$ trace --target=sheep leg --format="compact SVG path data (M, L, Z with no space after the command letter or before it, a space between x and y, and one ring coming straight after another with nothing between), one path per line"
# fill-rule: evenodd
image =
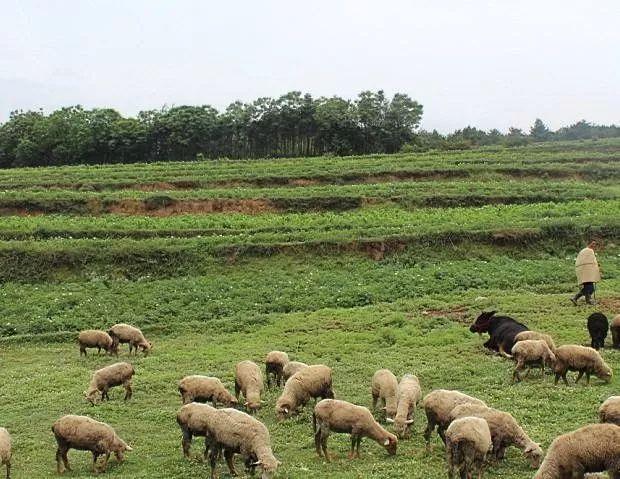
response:
M64 446L59 446L57 453L57 461L58 471L61 475L64 471L64 470L71 471L68 460L68 447ZM60 460L61 459L64 466L63 470Z
M590 372L587 372L585 373L586 377L586 385L588 386L590 382Z
M240 395L240 387L237 381L235 381L235 396L237 400L238 401L239 401Z
M132 395L132 388L131 381L126 381L124 384L124 386L126 391L125 398L123 399L127 400L131 399Z
M348 456L349 459L351 459L355 458L355 449L357 438L356 434L352 433L350 437L351 443L351 447L350 452Z
M92 471L95 473L97 473L97 460L100 454L98 452L92 451L93 460Z
M237 476L237 472L236 472L233 460L235 454L233 450L229 449L224 449L224 457L231 475L233 476Z
M576 379L575 384L577 384L584 374L584 372L583 371L579 371L578 375Z
M82 346L80 346L80 356L81 358L82 354L85 356L87 356L86 348Z
M107 468L107 466L110 456L110 452L108 451L104 456L103 462L101 466L101 472L105 472Z
M277 387L280 387L282 383L282 376L283 376L281 372L278 372L276 376L277 383Z
M186 458L190 458L190 451L192 440L192 432L187 429L183 429L182 432L182 445L183 453ZM205 451L205 458L208 450L208 446Z
M317 428L315 427L314 437L315 443L315 449L318 456L320 457L322 456L321 445L321 437L322 439L321 431L321 427Z
M430 443L430 439L433 431L434 431L436 424L432 417L427 414L427 426L424 432L424 437L426 444L426 450L430 452L431 448Z
M9 460L6 464L6 479L10 479L11 464Z
M323 454L327 462L330 462L330 458L328 453L327 450L327 444L329 433L329 429L322 426L322 427L319 428L320 438L321 448L323 452Z
M445 430L445 428L440 425L438 425L437 431L445 446L446 443Z
M356 455L358 459L360 456L360 448L362 437L361 435L358 435L356 445Z
M216 464L219 454L219 448L214 445L211 449L209 456L209 462L211 470L211 479L216 479L217 477Z

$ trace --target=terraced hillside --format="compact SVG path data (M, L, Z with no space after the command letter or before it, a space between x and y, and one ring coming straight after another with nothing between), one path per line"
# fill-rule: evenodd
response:
M364 157L151 164L0 170L0 358L6 374L0 385L1 422L15 434L15 477L54 477L54 446L49 426L61 413L86 413L113 424L136 449L123 465L111 467L109 477L180 477L206 475L209 466L182 458L174 414L180 404L175 382L186 374L215 374L230 387L235 363L244 358L260 362L270 349L280 349L305 362L323 362L333 367L337 397L368 405L370 378L376 369L388 366L398 375L411 371L419 376L425 393L438 387L462 389L514 414L531 436L547 447L554 436L596 419L598 404L618 389L616 377L608 386L594 380L592 387L554 387L550 379L531 378L519 385L509 385L512 363L483 353L480 341L465 328L481 310L492 308L514 316L534 328L552 333L559 343L588 342L584 319L593 309L572 306L567 297L575 290L573 266L575 254L588 236L602 237L606 247L599 255L605 279L598 288L599 309L610 316L620 313L620 140L544 144L525 148ZM330 466L314 456L309 409L296 419L278 424L272 407L278 392L270 391L258 417L270 427L276 455L283 463L278 477L397 477L444 478L443 448L436 441L433 453L425 454L421 434L425 421L419 413L413 439L403 442L396 458L387 458L379 446L366 439L360 461L344 460L349 439L334 435L329 444L340 457ZM156 344L152 355L132 360L137 368L134 400L124 405L116 392L111 402L91 409L81 396L93 368L113 361L105 356L80 359L73 339L78 329L104 328L119 321L141 326ZM533 475L518 450L510 450L506 460L489 468L488 477L521 478ZM73 477L88 477L88 457L75 452ZM620 368L620 353L606 349L603 356L614 368Z

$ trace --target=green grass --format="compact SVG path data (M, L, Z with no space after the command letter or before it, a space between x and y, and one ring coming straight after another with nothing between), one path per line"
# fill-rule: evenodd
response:
M124 404L121 391L114 391L110 402L92 409L81 396L92 370L113 361L103 356L80 359L74 344L3 345L4 379L0 387L4 423L13 433L15 445L14 478L54 477L54 441L49 427L54 420L65 413L87 414L110 423L135 448L123 465L113 465L106 477L164 478L206 475L206 465L181 458L180 435L174 416L180 404L175 381L189 373L215 374L231 387L235 361L248 358L259 362L270 349L288 350L295 359L333 366L336 397L366 405L370 404L369 385L373 371L386 366L399 375L411 371L419 376L425 393L435 388L456 388L481 398L494 406L513 413L532 438L547 446L556 435L596 420L596 411L602 400L618 391L616 378L607 386L594 378L591 386L554 386L549 375L543 380L533 377L518 385L510 385L511 362L483 352L480 339L468 332L467 325L482 308L493 306L509 312L534 328L552 332L560 343L584 343L588 339L583 326L587 309L566 306L566 295L496 293L483 299L476 294L447 295L355 308L321 309L311 313L267 314L261 322L232 335L226 326L207 325L190 333L182 329L152 336L156 348L148 358L130 359L137 368L134 399ZM413 439L401 442L397 456L388 458L380 446L365 439L362 459L351 462L345 458L348 442L347 436L334 434L328 446L340 457L330 466L314 456L309 407L298 417L282 423L276 421L273 407L277 394L274 390L266 395L267 404L257 417L269 427L276 455L283 463L278 477L360 477L383 478L401 476L405 470L409 478L445 478L443 450L435 436L433 453L426 455L421 434L426 420L418 413ZM505 461L489 470L487 477L518 478L531 477L532 472L518 450L512 448ZM89 477L90 454L75 452L69 454L75 471L66 477ZM465 308L465 317L459 322L436 310L448 311L454 307ZM617 370L620 366L620 352L605 350L604 357ZM202 450L199 439L192 450L196 455Z

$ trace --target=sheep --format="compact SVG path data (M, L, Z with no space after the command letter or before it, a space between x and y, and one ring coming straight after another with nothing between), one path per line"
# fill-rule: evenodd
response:
M212 446L212 439L209 433L208 425L216 420L218 410L211 406L199 403L188 403L181 407L177 413L176 421L182 432L182 446L183 454L186 458L190 458L190 450L193 436L200 436L205 437L205 450L204 454L206 458Z
M264 388L262 375L258 366L252 361L247 360L239 362L236 366L235 381L235 395L238 402L241 393L243 394L245 401L244 405L250 413L256 412L261 406L261 394Z
M261 470L261 479L271 479L281 463L273 455L269 431L261 422L245 413L231 408L216 410L215 420L208 424L208 432L213 442L209 456L211 469L211 477L215 479L215 464L222 448L231 475L236 476L233 460L235 454L239 453L244 457L246 469L253 475L257 465Z
M224 386L218 378L196 375L191 375L183 378L179 383L178 388L182 399L183 405L194 401L201 402L212 401L214 408L219 403L230 407L239 404L237 400Z
M0 465L5 465L6 469L6 479L10 479L10 478L12 451L11 438L6 428L0 427Z
M359 457L360 444L363 437L370 437L383 446L390 455L395 455L397 448L398 440L396 436L386 430L376 421L368 408L344 401L332 399L323 399L315 405L313 415L313 427L316 452L320 458L322 454L329 463L330 459L327 450L327 442L330 432L349 433L351 437L351 447L349 458Z
M92 376L88 389L84 394L88 401L94 406L97 401L96 399L97 393L101 392L101 401L109 398L108 391L111 387L123 385L126 392L124 400L129 400L132 396L132 386L131 381L135 371L131 364L124 362L119 362L95 371Z
M601 379L607 382L611 380L613 374L611 369L596 350L591 348L577 345L564 345L556 348L556 361L554 365L555 381L556 386L561 376L566 385L568 385L566 377L567 371L579 371L576 384L585 373L586 376L586 384L589 384L590 375L594 374Z
M597 350L604 347L604 343L607 335L608 334L609 324L607 317L603 314L599 312L593 312L587 319L587 328L591 338L591 347Z
M522 340L515 343L511 351L513 357L517 362L516 366L513 372L513 382L522 381L519 372L528 367L527 376L533 365L540 365L543 378L544 376L544 368L546 364L552 367L556 360L555 355L544 340Z
M107 332L99 330L84 330L79 333L78 340L80 352L80 356L82 355L87 356L86 348L98 348L98 354L102 353L100 349L104 349L108 354L118 356L118 348L115 344L111 336Z
M114 341L115 345L117 348L119 343L129 343L129 353L131 354L132 350L135 350L136 356L139 348L143 350L145 357L152 348L152 343L147 340L140 329L127 324L119 323L111 327L108 333Z
M60 475L66 470L71 471L67 454L70 448L91 451L93 456L93 472L97 472L97 460L99 456L104 455L104 460L100 469L101 473L106 470L110 454L114 453L118 462L123 462L125 451L132 451L131 447L119 437L111 426L86 416L66 415L54 422L52 429L58 446L56 454L57 470Z
M457 470L461 478L465 477L469 478L477 471L479 479L483 478L482 477L486 457L492 448L491 436L487 422L483 419L474 417L463 417L452 422L446 430L446 458L449 470L449 479L455 479Z
M620 479L620 427L612 424L591 424L566 434L556 437L551 444L545 458L533 479L547 479L584 478L585 473L608 472L610 479Z
M620 313L613 318L610 326L610 330L612 335L613 348L620 349Z
M444 443L446 442L444 433L450 422L449 414L458 405L467 403L478 404L486 407L486 404L482 401L457 391L439 389L433 391L425 396L423 400L423 404L428 422L424 434L427 450L431 450L430 443L430 437L436 426L438 434Z
M599 409L598 414L599 414L600 422L607 423L612 423L620 426L620 396L612 396L605 400Z
M382 369L375 372L372 379L371 393L372 395L372 407L374 411L378 400L381 399L383 403L383 409L386 413L386 418L392 418L396 415L397 403L398 381L395 375L389 369Z
M512 415L508 413L484 406L473 404L461 404L453 409L449 416L451 421L464 417L477 417L485 420L488 424L490 430L493 446L493 451L494 457L498 460L504 459L505 449L510 446L514 445L523 451L524 456L529 460L531 467L536 468L539 466L543 456L543 451L540 445L531 440Z
M527 330L529 331L523 331L519 333L515 336L515 341L532 340L542 340L546 342L548 346L551 351L555 351L556 345L553 339L550 335L543 333L535 331Z
M281 396L277 400L275 410L279 419L284 419L293 415L312 398L334 398L334 394L332 388L332 369L324 365L313 365L307 367L296 373L286 382Z
M265 362L265 373L267 381L267 387L271 389L271 383L272 375L275 380L277 387L280 387L283 377L283 369L290 361L287 353L280 351L272 351L267 354Z
M291 361L284 366L283 373L283 379L285 383L292 376L297 372L308 367L308 365L302 362L295 361Z
M419 381L415 375L409 374L405 374L402 378L398 386L397 399L397 407L394 419L386 418L387 422L394 424L394 430L399 438L410 438L410 426L414 423L416 406L421 397L421 389Z

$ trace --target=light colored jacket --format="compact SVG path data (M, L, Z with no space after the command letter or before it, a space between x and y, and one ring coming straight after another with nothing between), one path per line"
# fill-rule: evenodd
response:
M594 251L590 248L586 247L579 252L576 260L575 267L579 286L580 285L586 282L591 282L595 283L600 281L601 277L598 263Z

